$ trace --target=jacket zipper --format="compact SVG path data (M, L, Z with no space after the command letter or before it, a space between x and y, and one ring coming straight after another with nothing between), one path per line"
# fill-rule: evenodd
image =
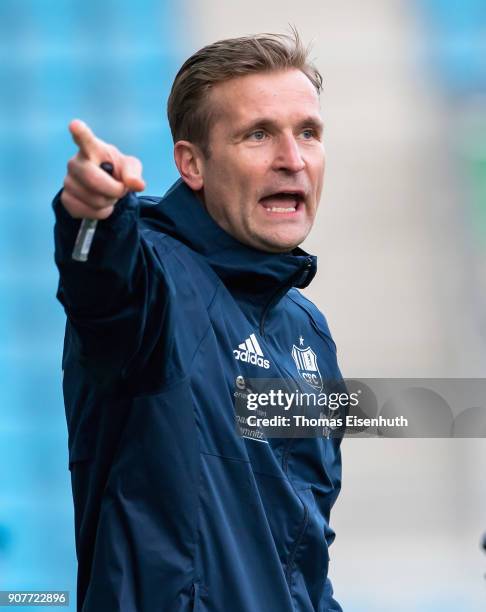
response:
M284 286L278 289L270 299L264 309L260 321L259 332L262 337L265 338L264 326L267 315L273 305L277 300L279 296L287 292L290 288L294 286L295 281L301 277L304 272L309 270L312 266L312 258L307 256L304 263L299 269ZM295 563L295 558L298 550L306 531L309 519L309 509L304 501L297 492L289 477L289 482L303 506L304 512L301 529L291 550L288 559L286 572L285 573L290 590L291 588L291 576ZM288 460L293 440L291 437L284 449L282 459L282 467L288 479Z
M260 321L259 330L260 335L265 338L264 326L268 313L280 296L286 293L289 289L293 287L296 280L301 277L304 272L309 270L312 266L312 258L308 255L304 263L285 285L279 288L271 297L264 308L262 314Z
M292 591L291 586L291 575L295 565L295 559L297 552L304 537L309 521L309 510L307 505L297 491L293 483L288 474L288 462L292 444L293 444L294 438L289 438L282 454L282 468L295 494L302 504L304 511L304 515L299 533L291 549L288 557L287 566L285 573L287 581L290 591Z
M191 608L192 612L197 612L198 608L199 608L198 601L198 595L199 587L198 583L193 583L192 585L191 594L192 602L192 606Z

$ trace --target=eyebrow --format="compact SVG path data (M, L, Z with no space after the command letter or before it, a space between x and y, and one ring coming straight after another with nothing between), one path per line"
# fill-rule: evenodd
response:
M263 116L253 120L237 129L235 133L235 137L239 137L254 130L259 128L270 129L278 127L278 123L272 118ZM298 122L298 128L301 129L308 127L313 128L320 132L322 132L324 125L323 121L318 117L310 115Z

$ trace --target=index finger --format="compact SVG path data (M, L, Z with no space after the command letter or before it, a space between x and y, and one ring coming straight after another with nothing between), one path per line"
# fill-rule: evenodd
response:
M96 162L98 156L100 147L99 145L99 141L86 123L78 119L72 120L69 125L69 130L71 133L73 139L83 156Z

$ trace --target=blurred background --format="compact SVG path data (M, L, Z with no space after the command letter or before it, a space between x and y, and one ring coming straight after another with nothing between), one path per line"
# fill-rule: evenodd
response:
M486 378L486 3L482 0L339 0L317 0L248 2L141 0L137 3L126 0L0 0L0 8L0 544L0 589L70 589L75 611L75 561L72 506L67 457L67 435L61 391L61 357L65 315L55 299L57 276L53 260L51 199L62 185L67 159L75 152L66 127L72 117L84 118L99 136L143 160L148 194L161 195L176 177L165 107L170 84L182 60L202 46L219 38L265 31L287 31L289 22L297 26L305 41L313 42L313 55L324 76L323 112L326 124L327 174L319 220L305 247L319 256L319 273L307 293L326 314L338 347L341 369L346 377ZM486 557L479 548L480 535L486 530L486 446L484 440L420 440L346 439L343 444L343 490L332 515L337 538L331 549L331 575L337 597L346 612L416 611L477 611L486 609Z

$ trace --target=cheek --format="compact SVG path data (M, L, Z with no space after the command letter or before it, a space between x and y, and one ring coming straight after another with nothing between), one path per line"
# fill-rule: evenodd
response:
M255 171L254 167L245 159L234 159L230 162L225 164L225 170L221 179L227 183L227 187L231 186L232 189L237 188L240 193L243 193L249 190L254 179Z
M322 189L323 182L326 164L326 159L324 155L315 160L312 171L313 176L315 184L318 190Z
M241 172L249 176L253 177L257 175L262 174L268 171L272 164L273 153L270 146L259 146L259 147L240 149L236 158L238 167Z

